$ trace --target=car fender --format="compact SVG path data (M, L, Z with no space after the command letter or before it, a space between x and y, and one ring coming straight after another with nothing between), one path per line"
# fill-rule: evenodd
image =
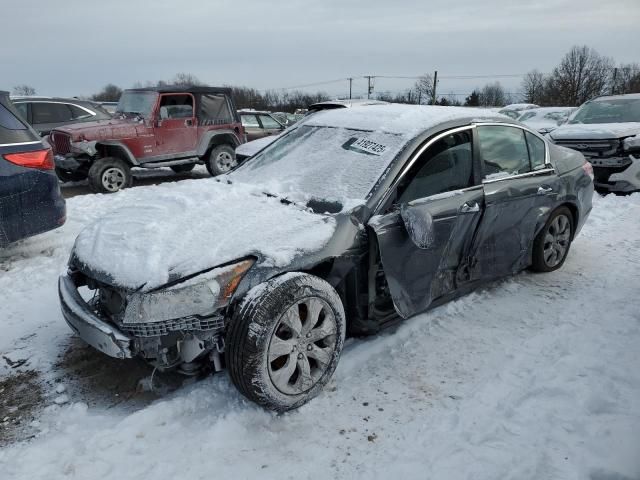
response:
M130 164L135 166L140 165L136 158L128 147L123 143L119 141L112 140L98 141L95 146L98 151L109 152L114 152L116 155L104 155L107 156L116 156L120 158Z
M218 144L227 144L231 143L234 148L242 143L238 137L239 133L231 129L222 129L218 130L213 130L205 132L199 140L197 148L197 156L205 156L211 145Z

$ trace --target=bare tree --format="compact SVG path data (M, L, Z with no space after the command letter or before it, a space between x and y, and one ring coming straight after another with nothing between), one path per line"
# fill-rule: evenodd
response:
M467 106L471 106L475 107L480 106L480 93L478 90L474 89L469 96L468 95L465 99L464 105Z
M533 70L528 72L523 79L521 87L523 92L523 101L527 103L540 104L544 103L543 100L545 93L545 79L543 74L537 70Z
M621 65L612 73L611 90L611 94L640 93L640 64L634 63L632 64Z
M490 106L504 106L506 101L506 96L503 88L499 82L496 82L492 84L487 84L483 87L479 93L479 105L487 107Z
M175 75L170 83L174 85L197 86L201 86L206 85L205 83L200 81L195 75L190 73L180 72Z
M595 50L585 46L574 46L563 58L560 63L553 71L546 83L547 103L566 106L577 106L592 98L603 94L607 89L613 67L613 62L611 58L599 55Z
M98 101L109 102L118 101L122 93L122 89L117 86L113 84L108 84L99 92L91 96L91 100Z
M12 93L17 96L31 96L36 94L36 92L35 88L29 85L23 84L14 87Z
M417 104L428 104L431 102L433 94L433 77L429 74L424 74L418 78L414 86L414 90L418 96Z

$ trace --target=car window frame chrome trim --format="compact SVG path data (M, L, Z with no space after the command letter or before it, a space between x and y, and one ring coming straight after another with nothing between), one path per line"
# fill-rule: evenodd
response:
M37 141L21 142L1 144L0 143L0 147L10 147L19 146L32 145L42 143L42 141L40 140L35 140Z
M83 110L92 116L97 116L97 112L92 111L88 108L73 102L58 101L40 100L23 100L21 101L14 101L13 104L30 103L42 103L57 104L70 105L74 106ZM56 122L48 122L51 123L58 123Z

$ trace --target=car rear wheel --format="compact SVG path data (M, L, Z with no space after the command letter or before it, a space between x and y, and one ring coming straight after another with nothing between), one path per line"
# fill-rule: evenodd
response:
M106 157L95 161L89 170L88 178L90 186L95 192L102 193L113 193L132 185L132 176L130 168L123 160L112 157Z
M192 164L188 164L174 165L170 167L175 173L186 173L191 171L194 169L195 165L193 162Z
M206 166L209 173L213 176L215 176L227 173L238 164L237 162L234 149L228 145L220 145L213 148L210 153L208 160L206 162Z
M573 221L573 216L570 210L566 207L560 207L551 214L544 227L537 236L534 242L533 249L532 270L542 272L549 272L559 269L565 261L568 254L573 237L574 228Z
M296 273L277 277L251 290L232 319L227 335L226 350L226 361L231 379L243 395L266 408L280 412L297 408L316 396L333 375L344 343L345 333L345 316L342 303L336 291L324 280L308 274Z

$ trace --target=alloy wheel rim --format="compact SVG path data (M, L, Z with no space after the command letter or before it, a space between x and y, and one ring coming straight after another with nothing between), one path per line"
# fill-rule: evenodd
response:
M216 159L216 163L218 167L221 172L225 173L230 170L235 166L237 162L233 155L232 155L227 152L220 152Z
M319 381L330 366L337 343L337 328L335 316L328 303L317 297L309 297L299 301L287 309L280 319L271 338L267 354L269 376L274 386L282 393L288 395L297 395L307 392Z
M548 227L544 239L543 255L545 263L549 267L554 267L561 263L566 255L569 245L571 233L571 226L569 218L565 215L557 215Z
M124 186L125 180L125 176L124 172L120 168L112 167L105 170L102 175L102 184L107 191L114 192L120 190Z

